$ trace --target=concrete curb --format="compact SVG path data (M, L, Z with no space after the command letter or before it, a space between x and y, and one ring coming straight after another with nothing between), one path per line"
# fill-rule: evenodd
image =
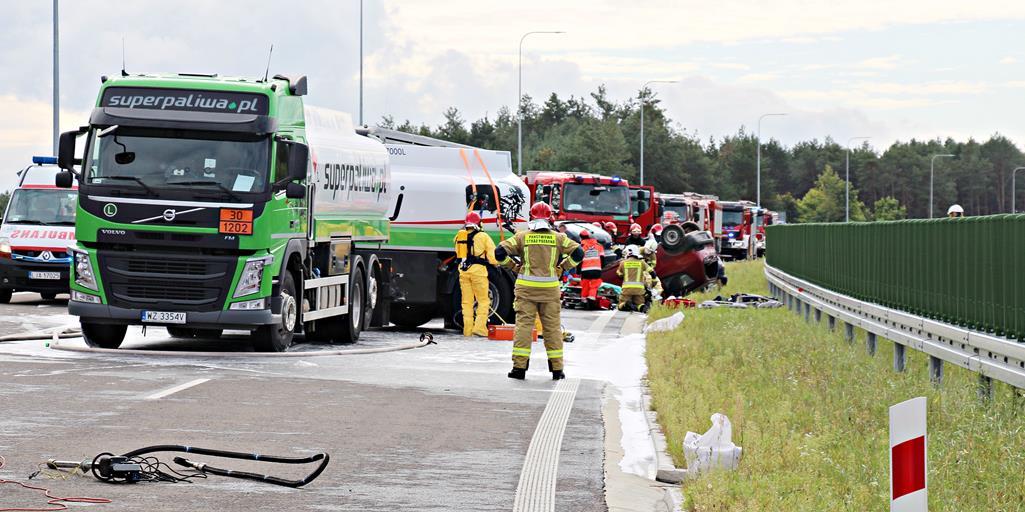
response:
M667 440L657 420L657 412L652 409L650 392L645 381L643 385L643 395L645 415L655 451L657 464L656 481L672 484L679 484L687 478L687 470L675 467L667 450L668 446Z
M79 347L67 346L52 342L48 348L72 352L117 355L170 357L215 357L219 358L232 357L240 359L249 358L282 358L336 356L383 353L414 349L426 346L429 342L426 341L387 347L357 349L269 353L259 352L201 352L125 349L109 349L89 347Z

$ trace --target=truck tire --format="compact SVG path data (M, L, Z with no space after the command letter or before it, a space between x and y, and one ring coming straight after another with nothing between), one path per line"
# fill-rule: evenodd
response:
M13 289L0 289L0 304L7 304L11 301L13 293Z
M283 352L291 345L298 320L298 298L296 294L296 288L293 274L287 269L282 278L280 296L282 301L281 310L281 320L279 324L261 326L254 331L252 337L252 342L255 350L262 352Z
M491 304L489 313L488 324L514 323L514 311L513 307L514 295L512 285L499 270L491 269L489 273L489 296ZM453 291L451 298L452 321L460 332L463 328L461 287L457 286Z
M94 323L81 322L81 328L84 341L89 347L111 349L115 349L119 348L123 341L127 331L127 325L92 324Z
M415 329L431 321L436 316L436 306L433 304L393 304L392 308L391 317L392 323L401 328L410 329Z
M350 308L348 315L330 318L328 330L331 334L332 341L338 343L353 343L357 342L363 327L369 302L367 298L367 284L362 266L355 266L350 278L348 287Z

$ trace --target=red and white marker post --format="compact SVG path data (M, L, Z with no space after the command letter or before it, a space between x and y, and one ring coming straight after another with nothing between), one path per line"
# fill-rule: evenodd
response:
M927 486L927 446L926 423L927 399L922 396L892 406L889 411L890 427L889 451L890 455L891 512L924 512L928 511Z

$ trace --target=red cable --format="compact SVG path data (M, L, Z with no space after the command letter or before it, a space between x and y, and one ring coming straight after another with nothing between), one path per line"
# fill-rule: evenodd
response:
M59 497L52 495L50 491L45 488L28 485L18 481L4 479L0 478L0 485L5 484L14 484L29 490L41 491L50 500L46 503L59 508L0 508L0 512L55 512L68 510L66 503L110 504L112 500L104 498L80 497ZM5 467L6 461L4 457L0 454L0 470Z

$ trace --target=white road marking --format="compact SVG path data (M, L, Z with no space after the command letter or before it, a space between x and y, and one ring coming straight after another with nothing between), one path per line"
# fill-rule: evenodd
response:
M206 378L202 378L200 379L196 379L150 395L144 398L148 400L156 400L198 385L211 380Z
M605 328L615 314L616 310L607 310L598 315L598 316L587 331L600 334Z
M543 412L529 445L517 488L513 508L513 512L554 512L555 494L559 456L564 432L580 381L579 379L564 379L558 383Z

